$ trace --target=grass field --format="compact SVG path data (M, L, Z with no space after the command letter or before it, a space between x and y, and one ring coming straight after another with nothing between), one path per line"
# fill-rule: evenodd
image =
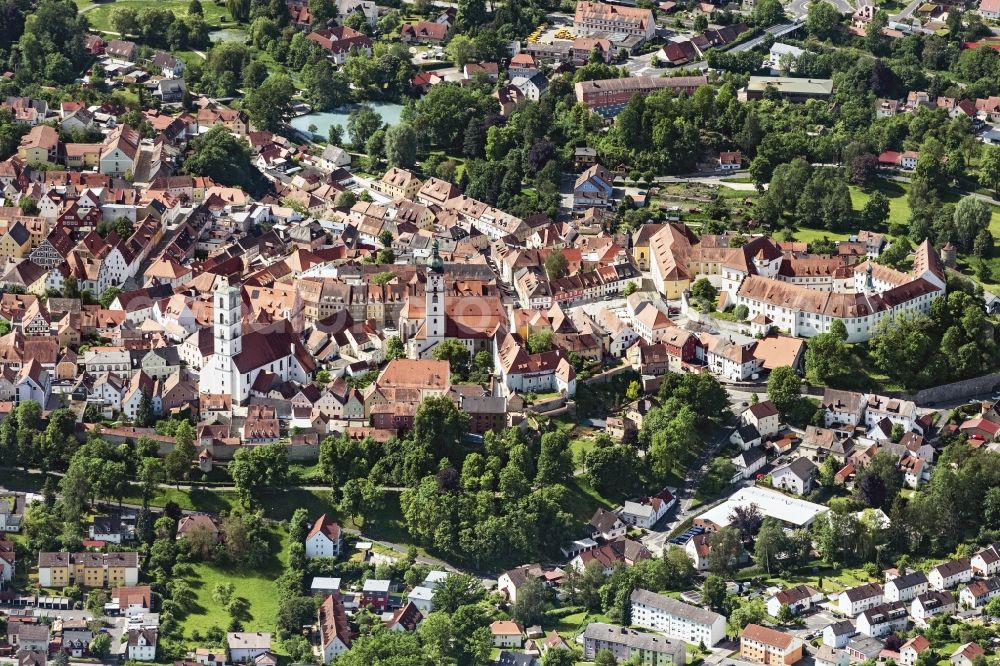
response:
M187 17L189 0L159 0L155 3L151 3L147 0L119 0L109 3L95 3L90 0L74 0L80 12L85 14L92 27L99 31L114 32L111 22L111 17L116 9L124 7L132 9L141 14L145 10L153 6L168 10L177 18ZM202 5L205 21L210 26L221 26L231 24L230 16L224 5L220 5L210 1L205 1Z
M182 624L185 636L190 637L192 631L197 630L202 633L214 626L226 629L230 622L229 613L211 598L216 583L232 583L235 587L234 597L241 597L249 602L251 619L243 623L247 631L273 631L278 605L278 597L275 581L282 571L286 558L287 534L281 527L271 532L269 539L270 559L261 567L253 571L235 571L230 567L222 568L212 564L200 563L193 565L191 575L185 578L191 585L197 596L196 610L185 617Z
M889 216L886 224L906 224L909 218L910 210L906 199L907 185L880 179L875 189L885 195L889 201ZM873 193L852 185L850 189L852 201L855 210L861 211Z
M573 638L579 634L589 623L596 622L610 623L610 619L606 616L602 614L589 613L585 611L563 617L558 619L552 626L544 625L543 629L547 631L553 629L561 636L565 638Z
M581 477L576 476L573 484L567 487L567 494L562 502L563 508L578 520L586 521L591 518L598 507L609 509L615 508L616 504L612 499L604 497Z

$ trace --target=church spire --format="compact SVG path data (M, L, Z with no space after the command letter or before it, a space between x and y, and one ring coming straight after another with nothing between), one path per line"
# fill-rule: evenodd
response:
M432 244L432 254L428 263L429 270L439 274L443 273L444 267L443 261L439 253L439 241L435 238Z

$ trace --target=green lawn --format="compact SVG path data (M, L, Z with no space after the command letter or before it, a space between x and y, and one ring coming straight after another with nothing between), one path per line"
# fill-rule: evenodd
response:
M563 502L563 508L577 520L586 521L591 518L598 507L609 509L615 508L617 504L612 499L604 497L580 476L574 478L573 484L566 487L567 492Z
M862 568L845 568L841 569L827 568L822 568L810 573L801 573L786 577L774 576L767 579L769 584L778 585L787 588L802 584L809 584L826 593L838 593L845 589L873 581Z
M589 613L585 611L560 618L551 627L547 625L542 628L546 630L554 629L561 636L565 638L573 638L581 632L589 623L596 622L610 623L610 619L606 616L602 614Z
M289 478L300 484L307 485L321 485L328 482L323 478L322 471L318 463L307 464L301 463L289 463Z
M594 447L594 440L589 436L576 437L570 441L570 448L572 452L574 461L581 461L583 457Z
M795 240L808 243L823 239L824 237L834 241L846 240L850 234L844 233L836 233L823 229L814 229L801 227L795 230L794 236Z
M235 586L235 597L242 597L249 602L251 619L243 623L247 631L273 631L278 607L278 596L275 581L281 573L286 560L287 534L283 528L278 528L269 535L270 557L264 566L252 571L235 571L230 567L219 567L213 564L202 563L194 564L192 574L186 578L197 595L196 610L185 617L182 624L185 636L189 638L193 629L202 633L214 626L226 629L230 621L229 614L212 599L212 593L216 584L229 582Z
M906 198L907 184L893 182L880 179L875 190L879 191L889 199L889 213L888 224L896 223L907 224L910 212ZM852 185L850 189L852 202L855 209L860 211L868 201L872 193L864 190L859 187Z
M160 490L150 502L151 506L162 507L169 502L174 502L183 510L201 511L212 513L220 513L230 511L237 501L236 493L229 491L214 491L201 488L197 489L187 489L165 488ZM129 493L123 498L123 502L133 504L141 504L141 498L138 487L132 486Z
M178 19L187 17L189 0L159 0L155 3L151 3L147 0L117 0L112 3L95 4L89 0L74 0L80 12L84 13L93 28L99 31L115 31L110 21L114 11L121 7L128 7L140 13L152 6L168 10ZM229 14L224 5L218 5L213 2L203 2L202 6L206 23L210 26L219 26L231 23Z

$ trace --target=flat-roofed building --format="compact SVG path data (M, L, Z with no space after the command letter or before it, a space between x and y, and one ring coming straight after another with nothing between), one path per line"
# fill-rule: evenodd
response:
M826 99L833 93L833 79L821 79L772 76L751 76L747 87L740 91L739 95L742 100L761 99L769 88L774 91L781 97L790 101L804 101L810 99Z

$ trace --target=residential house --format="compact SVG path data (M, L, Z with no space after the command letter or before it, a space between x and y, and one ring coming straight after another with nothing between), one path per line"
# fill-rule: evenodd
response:
M337 595L327 595L318 610L318 626L320 638L320 648L323 664L327 664L339 655L350 649L352 641L350 628L343 603Z
M900 105L898 100L881 98L876 100L876 117L880 119L894 116L898 114Z
M172 79L181 76L184 70L184 64L182 60L167 52L161 51L157 51L150 61L150 66L165 78Z
M255 661L259 657L271 651L272 634L268 632L229 632L226 636L226 644L230 662L248 664Z
M642 302L637 307L632 317L632 329L649 344L656 344L661 343L665 336L673 329L677 328L662 311L650 302Z
M59 136L57 130L47 125L36 125L25 135L21 139L18 150L18 156L28 163L55 164L58 156L59 142Z
M31 251L31 235L29 230L21 221L17 221L7 227L6 231L0 235L0 256L11 257L18 259L28 256Z
M952 588L960 584L967 583L972 580L972 571L970 558L958 558L933 567L928 575L929 584L931 589L940 591Z
M780 417L778 409L771 400L767 400L751 405L739 416L742 423L754 426L762 438L767 438L777 434L780 427Z
M640 542L625 538L619 538L581 552L570 561L570 566L581 573L591 561L596 561L600 563L605 574L609 575L613 570L615 566L621 563L630 566L639 561L652 558L650 551Z
M178 523L176 539L193 538L199 538L203 535L212 542L217 542L221 541L221 533L217 521L212 517L207 514L190 514L182 517Z
M491 623L489 627L493 642L494 647L503 648L521 648L524 639L522 627L515 622L507 620L498 620Z
M982 647L975 643L969 642L958 647L949 657L950 666L973 666L984 661L985 657L985 651ZM1000 6L993 13L993 18L1000 18ZM983 4L986 4L987 0L983 0Z
M310 593L324 597L330 595L339 596L341 591L341 579L336 577L314 576L310 586Z
M134 661L155 661L156 656L157 630L150 628L130 628L127 633L127 659Z
M641 498L636 501L626 501L619 513L621 520L629 525L645 529L651 529L667 512L677 501L669 489L665 488L655 496Z
M714 336L704 335L707 339L705 358L709 369L715 374L727 380L737 382L752 378L760 369L760 363L754 355L755 341L737 343L733 338L725 335Z
M957 611L957 602L955 596L949 591L941 591L931 590L918 595L912 601L910 608L910 614L916 624L922 626L926 626L932 617L939 615L950 615Z
M610 171L599 164L595 164L580 174L575 181L573 191L573 209L580 211L595 207L605 207L610 205L614 187L614 178Z
M609 541L620 538L625 536L627 529L627 525L616 512L610 511L599 507L586 527L593 538L599 538Z
M534 653L528 653L514 652L506 650L501 650L493 663L497 666L538 666L539 662Z
M874 395L867 396L865 411L865 423L870 428L884 419L888 419L893 425L901 425L905 433L913 430L917 419L916 405L911 401Z
M0 540L0 588L5 583L9 583L14 577L16 573L16 555L13 541Z
M126 124L121 124L110 133L104 142L99 161L99 171L103 174L118 176L134 170L138 156L141 138L138 132Z
M825 595L819 590L807 585L798 585L778 592L770 597L766 603L768 613L775 617L779 616L782 606L788 606L791 612L796 615L800 614L809 610L815 605L825 601Z
M971 557L970 564L974 575L986 577L989 576L994 576L1000 573L1000 543L995 543L987 546L980 550Z
M825 425L829 427L835 425L855 426L860 424L863 418L866 404L864 395L860 393L826 388L819 406L825 411Z
M930 648L930 643L926 637L918 634L905 642L899 651L900 658L899 663L903 666L915 666L918 658L920 654Z
M762 443L761 435L755 426L748 424L743 424L737 426L733 431L729 439L730 443L738 445L744 451L748 451L752 449L760 447Z
M450 33L450 25L435 22L425 21L421 21L413 23L405 23L400 27L399 34L400 41L404 43L441 43L447 40Z
M692 561L694 566L697 571L702 572L707 570L709 566L709 557L710 553L709 536L708 532L694 536L685 543L684 548L685 552Z
M744 660L757 663L770 665L781 664L788 666L802 660L804 647L802 641L790 634L756 624L748 624L740 635L740 655Z
M785 489L798 495L804 495L812 492L814 480L818 470L815 464L806 458L801 457L788 464L777 468L771 472L773 487Z
M841 592L838 598L838 608L841 613L849 617L855 617L862 612L883 604L883 590L881 585L877 583L867 583L855 587L849 588Z
M326 51L334 64L341 65L345 62L349 54L353 52L366 55L371 55L372 49L372 40L365 34L345 25L311 31L306 35L306 39L316 43Z
M390 620L386 623L386 627L392 631L415 631L424 618L423 614L414 603L408 601L405 605L394 612Z
M331 557L338 557L341 552L342 542L341 529L338 523L328 519L327 515L323 514L316 521L306 538L305 547L307 558Z
M123 40L112 40L105 45L104 50L105 54L114 59L130 62L135 62L138 52L138 47L134 42Z
M535 101L539 101L541 94L548 88L548 81L542 72L537 71L529 75L513 77L510 82L510 86L520 92L524 99Z
M396 167L392 167L385 173L381 179L373 184L374 189L390 198L414 199L420 190L422 182L415 174L407 170Z
M767 464L767 457L765 451L759 447L751 447L730 460L735 465L739 478L750 479ZM753 428L753 426L744 426L741 430L744 428Z
M149 613L152 608L152 594L150 586L136 586L126 587L117 587L112 590L110 606L120 615L128 617L140 617Z
M360 604L362 607L371 606L378 612L385 611L389 604L390 593L392 585L391 580L383 579L367 579L363 584Z
M726 172L729 171L737 171L742 167L743 159L740 151L723 151L719 153L718 163L718 170Z
M860 633L873 638L878 638L899 630L906 629L909 623L909 617L907 605L903 601L884 602L884 603L861 612L857 617L855 625Z
M1000 593L1000 578L996 577L973 580L964 588L959 592L959 601L962 606L968 608L978 608L984 605L991 599Z
M842 649L836 649L824 644L818 650L814 658L815 666L849 666L851 659L846 650Z
M17 662L17 666L45 666L46 659L48 658L48 650L18 650L15 656Z
M919 571L902 575L892 579L887 582L884 587L884 600L887 602L896 602L898 601L907 602L924 593L928 590L929 584L927 577L924 573Z
M846 648L853 636L858 633L853 623L849 620L843 620L832 623L823 629L823 645L838 649Z
M7 633L8 643L22 651L37 651L48 653L50 638L50 625L35 621L37 622L12 622L8 624Z

